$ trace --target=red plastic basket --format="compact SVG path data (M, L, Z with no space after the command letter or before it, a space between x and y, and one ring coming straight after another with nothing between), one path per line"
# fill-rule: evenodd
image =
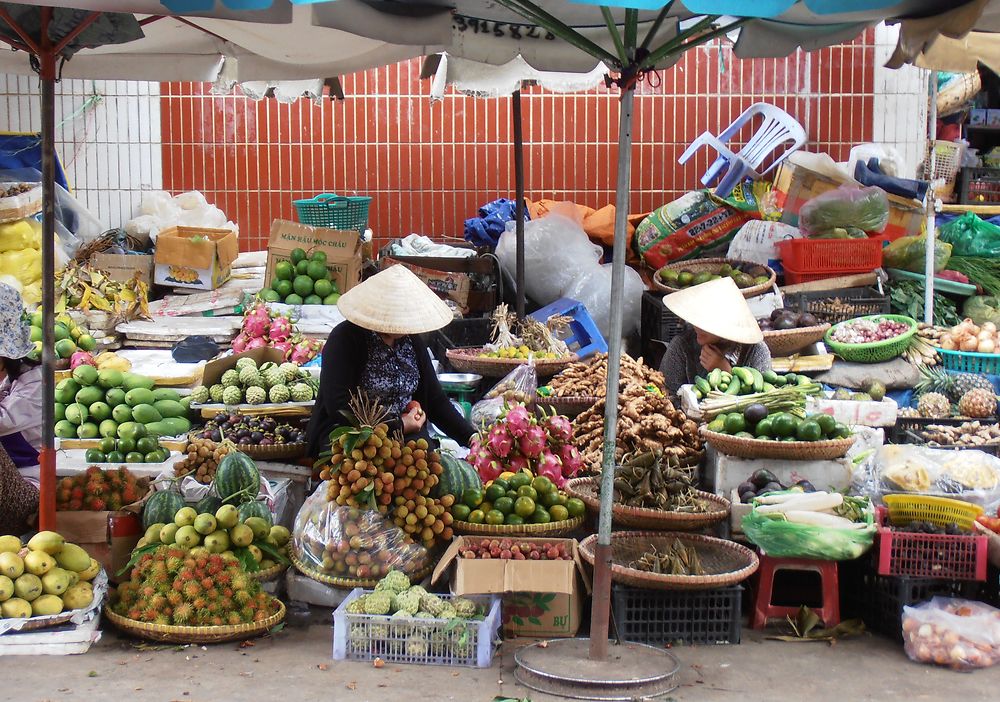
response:
M962 535L958 536L914 533L895 531L885 525L889 513L885 508L879 506L877 514L877 566L879 575L961 580L984 581L987 573L987 537L980 535Z
M881 266L883 242L876 238L852 239L816 239L798 238L778 242L782 264L786 269L790 268L802 274L832 273L839 274L871 271Z
M785 285L792 285L826 279L855 274L870 273L872 269L868 268L853 270L818 272L802 272L784 265L783 272Z

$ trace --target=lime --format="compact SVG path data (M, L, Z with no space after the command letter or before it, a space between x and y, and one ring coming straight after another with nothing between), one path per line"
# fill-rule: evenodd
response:
M484 499L485 499L491 502L495 502L500 498L504 497L506 491L503 489L502 485L492 484L484 490Z
M485 516L485 520L487 524L496 525L502 525L504 522L504 515L500 510L493 509L488 512Z
M824 414L820 414L810 418L815 420L819 425L822 431L825 436L831 436L835 432L837 421L830 415Z
M504 496L494 501L494 510L506 515L510 514L513 510L515 501L508 497Z
M579 498L569 498L566 505L570 517L576 518L584 515L585 511L585 505Z
M323 299L323 304L331 306L337 305L340 295L339 293L333 293Z
M297 263L295 269L296 275L307 275L308 268L310 261L304 260Z
M796 431L796 422L793 416L786 413L780 413L774 416L772 421L773 435L779 438L785 438L793 436Z
M720 416L708 423L707 428L710 431L718 433L724 433L725 429L725 418L722 416Z
M115 450L116 448L116 441L114 437L107 436L103 438L100 443L99 446L100 451L106 454Z
M323 303L322 298L314 294L306 296L303 300L303 304L308 305L322 305Z
M88 463L102 463L106 462L106 458L105 453L98 449L93 448L86 450L85 459Z
M33 326L31 326L30 331L30 340L33 342L42 341L43 333L41 328Z
M320 297L325 298L333 294L334 290L332 283L328 280L324 279L315 280L314 287L314 293Z
M461 504L454 504L450 510L453 518L459 521L468 521L469 517L471 513L471 509L467 505Z
M847 426L843 424L838 422L835 426L832 436L836 438L847 438L853 435L851 429Z
M137 440L130 438L124 438L118 441L117 449L123 453L128 453L136 451L137 447Z
M55 340L58 341L70 338L70 332L68 328L61 324L56 323L55 328Z
M544 492L540 492L538 502L547 508L551 507L559 504L559 494L553 485L552 489Z
M273 281L273 288L278 295L283 299L293 292L293 286L291 280L282 280Z
M480 510L488 514L493 508L492 502L484 500L479 506Z
M291 280L294 275L294 267L292 263L288 261L281 261L276 264L274 272L275 277L279 280Z
M119 451L113 451L107 454L107 463L121 463L125 462L124 454Z
M326 266L324 263L316 261L312 261L307 264L307 275L314 280L321 280L328 276L328 271Z
M773 432L773 421L770 417L766 417L756 425L755 433L758 438L766 438L771 436Z
M297 275L293 282L293 289L296 294L304 298L312 293L313 289L313 280L306 275Z
M568 508L561 505L555 505L549 508L549 513L553 521L563 521L569 518Z
M290 305L303 305L303 298L297 294L293 293L288 295L285 299L285 304Z
M315 250L310 257L311 261L320 263L325 265L327 261L327 255L325 251L321 250Z
M300 262L306 259L306 253L304 249L300 248L296 248L291 251L290 256L291 262L293 265L297 265Z
M552 522L552 518L549 512L542 507L537 507L531 518L532 523L541 524Z
M528 497L521 496L514 502L514 512L523 518L527 518L533 515L536 510L536 506L534 500Z
M80 349L88 352L93 351L96 347L96 340L89 334L81 334L78 339L77 343Z
M483 502L484 496L482 490L475 488L467 488L462 495L462 503L473 509L479 506Z
M501 477L492 481L491 486L496 486L501 487L505 494L510 488L508 481Z
M523 485L517 488L518 496L528 497L534 501L538 499L538 491L529 485Z
M529 485L532 479L531 473L525 472L518 472L511 477L508 481L508 485L515 490L522 486Z
M823 432L820 424L817 421L809 419L800 423L797 429L796 435L799 441L817 441L822 438Z
M535 489L539 494L548 492L552 490L554 486L551 480L544 476L538 476L533 479L530 486Z
M144 454L148 454L155 451L159 448L157 440L148 436L140 438L136 442L136 450Z
M729 434L736 434L745 430L746 428L746 422L742 414L738 413L732 413L727 416L725 420L725 431Z
M511 499L515 500L519 497L516 490L509 490L506 492L506 496L511 498Z
M282 299L281 295L273 289L269 288L262 290L261 297L265 302L280 302Z
M524 524L524 518L519 515L515 513L511 513L506 516L506 525L517 526Z

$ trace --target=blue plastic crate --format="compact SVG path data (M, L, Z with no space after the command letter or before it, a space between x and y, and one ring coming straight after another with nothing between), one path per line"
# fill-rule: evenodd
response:
M596 324L584 305L580 302L569 298L562 298L528 315L544 325L551 316L565 316L573 318L569 324L570 336L563 339L571 351L577 354L581 359L596 353L605 353L609 350L607 344Z

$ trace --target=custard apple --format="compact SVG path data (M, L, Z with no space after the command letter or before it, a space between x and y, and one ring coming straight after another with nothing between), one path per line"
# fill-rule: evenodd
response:
M300 370L297 364L290 362L280 364L279 369L283 374L287 383L292 383L298 379L300 374Z
M461 597L457 597L450 601L458 616L464 618L470 618L476 615L478 609L474 601Z
M191 402L198 404L206 404L211 398L209 388L203 385L199 385L192 390L191 395Z
M406 655L413 657L419 657L426 656L428 651L428 642L424 638L417 636L411 636L406 643Z
M259 371L255 368L246 367L239 371L238 376L239 383L245 387L256 386L261 386L262 380Z
M419 611L420 605L420 595L409 590L397 595L396 600L398 611L410 615L414 615Z
M313 392L311 388L304 383L295 383L290 389L291 399L296 402L307 402L313 399Z
M449 604L451 603L446 603L444 607L438 615L438 618L447 619L449 620L458 618L458 614L454 607Z
M221 403L223 400L223 395L226 388L221 383L217 383L209 388L209 393L211 401L215 403Z
M222 397L222 402L227 405L237 405L242 403L243 399L243 390L237 386L225 387Z
M265 385L268 389L285 384L285 375L276 367L271 367L270 369L263 371L261 375Z
M290 397L290 392L287 386L280 384L275 384L269 389L268 396L271 402L278 404L288 402Z
M445 607L445 601L435 595L427 593L421 597L421 609L425 611L435 618L439 616L441 612Z
M229 369L222 374L221 383L224 387L232 387L238 385L240 381L240 371L236 369Z
M401 609L392 615L391 630L392 638L405 638L412 633L412 628L409 623L411 614Z
M248 357L244 357L237 360L236 365L236 370L239 371L245 368L250 368L257 369L257 365L255 360Z
M375 588L376 591L383 590L389 590L395 593L400 593L406 590L410 587L410 581L408 577L400 571L394 570L390 570L388 574L378 581Z
M349 614L365 614L365 602L368 595L361 595L356 599L347 604L346 612Z
M365 601L365 613L371 615L387 615L391 607L391 596L389 592L383 591L379 591L368 594Z
M246 389L246 402L253 405L262 404L267 401L267 393L262 387L252 386Z
M426 589L420 585L414 585L408 589L408 592L414 593L421 597L427 593Z

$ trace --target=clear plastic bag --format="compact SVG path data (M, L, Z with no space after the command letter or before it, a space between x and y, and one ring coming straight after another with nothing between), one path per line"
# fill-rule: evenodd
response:
M889 220L889 203L885 192L878 187L856 188L843 186L821 194L808 201L802 206L799 216L799 227L808 238L845 238L883 232Z
M996 325L1000 325L1000 298L991 296L973 296L966 299L962 307L962 313L963 317L971 319L977 326L981 326L986 322L991 322Z
M902 629L905 652L910 659L919 662L946 666L955 670L968 670L989 667L1000 661L1000 610L980 602L942 597L935 597L928 602L903 608Z
M611 307L608 303L611 297L612 264L604 264L588 271L577 273L574 284L565 291L564 296L582 303L585 307L606 340L610 337L610 325ZM630 267L626 267L623 294L622 336L627 337L639 327L642 294L646 288L639 274Z
M477 429L488 427L497 421L505 407L517 403L532 407L536 396L538 379L533 360L517 367L501 380L478 402L472 408L470 420Z
M920 273L925 273L925 251L927 238L925 234L915 236L908 236L897 239L883 249L883 259L885 267ZM940 272L946 268L952 254L952 245L936 238L934 242L934 272Z
M415 542L401 529L376 511L353 508L327 501L328 481L321 483L303 505L296 518L293 532L292 547L295 557L304 565L327 577L348 580L377 580L394 568L414 577L424 572L430 567L429 552L420 544Z
M859 558L871 548L877 530L871 523L866 529L841 529L797 523L773 518L753 510L742 518L742 527L747 538L771 556L790 558L806 558L841 561Z

